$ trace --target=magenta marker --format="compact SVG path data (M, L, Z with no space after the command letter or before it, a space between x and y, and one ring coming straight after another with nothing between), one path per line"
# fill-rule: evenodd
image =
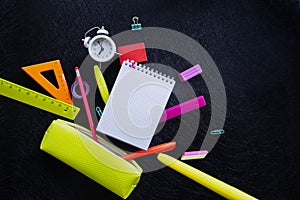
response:
M170 119L174 118L183 114L199 108L205 106L206 104L205 100L203 96L200 96L195 98L180 104L167 109L164 111L162 116L160 120L160 122L163 122Z
M202 70L199 64L195 65L192 67L182 72L178 75L180 80L183 82L188 80L201 73L202 73Z
M204 150L202 151L196 151L184 152L183 156L197 156L204 155L208 154L208 151Z

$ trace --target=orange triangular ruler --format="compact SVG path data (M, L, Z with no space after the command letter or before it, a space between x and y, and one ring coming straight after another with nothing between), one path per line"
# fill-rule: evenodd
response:
M56 61L44 62L46 63L37 64L25 67L22 67L22 69L38 83L49 93L54 97L59 100L63 101L70 104L73 104L71 98L67 83L65 79L61 65L59 60L54 60ZM49 70L53 70L58 84L58 88L52 84L49 80L44 77L41 73Z

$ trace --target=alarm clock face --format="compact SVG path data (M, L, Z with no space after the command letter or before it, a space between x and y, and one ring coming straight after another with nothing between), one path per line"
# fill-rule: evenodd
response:
M106 62L113 58L114 55L116 51L116 46L113 40L109 37L105 35L100 35L93 37L89 44L89 54L95 61L102 62Z

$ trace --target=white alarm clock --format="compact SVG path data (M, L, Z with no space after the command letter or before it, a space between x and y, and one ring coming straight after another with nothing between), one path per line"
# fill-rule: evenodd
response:
M85 33L85 37L83 40L84 43L84 47L88 48L89 55L90 55L92 59L98 62L106 62L112 59L116 53L118 54L116 51L116 45L114 41L108 36L108 31L104 29L104 26L100 27L102 28L96 27L92 28ZM98 29L97 34L97 35L92 38L86 35L91 31L95 29Z

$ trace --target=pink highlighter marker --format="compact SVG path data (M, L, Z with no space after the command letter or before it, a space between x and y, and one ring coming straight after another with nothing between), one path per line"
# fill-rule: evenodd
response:
M205 100L203 96L200 96L195 98L180 104L167 109L164 111L162 116L160 120L160 122L163 122L181 115L183 114L199 108L205 106L206 104Z
M200 151L196 151L184 152L184 153L181 158L181 160L190 160L197 159L201 159L205 158L208 153L208 151L204 150Z
M184 82L196 76L197 75L202 73L202 70L199 64L197 64L192 67L182 72L178 75L180 80L183 82Z
M204 150L202 151L196 151L184 152L183 156L193 156L204 155L208 154L208 151Z
M93 138L96 142L98 141L97 138L96 133L93 122L90 109L89 106L86 96L86 93L85 93L82 79L80 75L79 69L76 65L75 70L76 74L79 87L80 87L80 90L82 97L83 102L85 107L86 113L89 123L90 128L92 133Z

